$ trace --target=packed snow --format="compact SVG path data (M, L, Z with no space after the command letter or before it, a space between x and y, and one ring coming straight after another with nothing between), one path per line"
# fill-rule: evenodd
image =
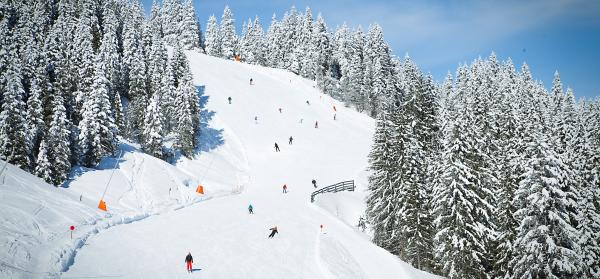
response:
M1 227L0 250L0 277L41 278L47 277L78 278L116 277L129 278L304 278L436 278L402 262L395 256L371 243L368 236L355 226L364 209L367 157L372 139L374 120L320 93L315 87L315 82L303 79L287 71L227 61L190 51L188 55L196 84L206 103L205 112L211 114L209 126L203 127L200 152L192 159L180 158L172 165L142 153L134 143L120 142L118 158L104 158L97 169L74 168L67 188L55 188L10 165L2 178ZM355 180L357 191L322 194L311 204L312 178L322 187L346 180ZM188 251L194 256L194 273L186 274L184 259ZM96 206L110 178L105 198L109 212L99 211ZM274 238L267 238L270 228L276 226L280 231ZM198 184L204 185L205 195L194 193ZM68 229L70 225L76 226L71 241ZM248 204L253 204L254 214L248 214ZM281 192L284 184L288 186L288 193ZM274 143L282 150L275 153Z

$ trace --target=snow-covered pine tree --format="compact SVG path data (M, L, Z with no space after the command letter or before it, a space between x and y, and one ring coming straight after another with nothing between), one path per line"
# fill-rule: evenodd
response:
M395 182L399 179L397 170L400 167L397 162L401 155L397 151L399 143L395 142L397 128L392 120L393 116L393 104L388 104L378 117L374 137L374 142L369 155L369 167L373 174L369 178L366 214L368 223L370 224L373 232L373 242L377 245L389 251L396 251L399 234L397 230L398 207L397 200L401 196L400 189L395 188Z
M25 116L25 104L23 100L25 92L23 88L21 77L21 62L19 58L17 42L14 37L8 39L9 44L8 49L8 63L6 72L2 74L6 77L6 82L2 94L2 103L0 115L0 158L21 168L29 171L31 167L31 162L27 128L27 124Z
M179 149L184 156L190 157L193 153L195 145L195 133L193 117L198 117L197 114L195 116L192 112L191 103L194 101L189 99L191 95L189 91L191 88L193 91L193 85L190 86L191 80L189 72L186 72L177 89L177 93L175 102L177 110L176 128L175 126L176 137L175 148Z
M104 70L106 77L109 82L108 91L108 95L110 99L112 111L114 113L113 117L118 118L117 102L121 102L116 97L123 92L123 88L120 77L121 69L120 70L121 60L118 50L119 50L119 45L117 30L119 24L115 10L115 3L111 2L105 2L103 9L104 13L102 42L100 47L99 54L104 65L102 66Z
M148 73L147 78L147 84L149 88L149 94L152 95L156 94L160 94L162 87L162 80L166 67L168 63L168 55L167 50L158 34L154 34L152 38L152 45L150 51L150 56L148 62L147 69Z
M531 133L527 135L526 166L516 194L517 208L515 215L520 223L514 245L514 257L511 262L514 272L514 278L580 278L582 269L581 251L578 242L578 233L571 221L569 216L567 199L569 194L563 191L562 184L568 183L566 179L569 173L568 166L561 162L559 156L547 142L547 136L542 134L539 128L534 128Z
M45 140L42 140L40 144L39 151L36 161L36 165L35 169L34 174L48 183L53 183L52 167L49 161L48 154L48 148Z
M383 33L380 26L376 24L370 26L364 50L364 59L366 64L367 64L368 76L365 74L363 93L365 93L367 98L367 108L371 116L375 117L379 110L379 104L383 95L386 95L387 89L387 82L389 78L389 71L391 67L389 48L383 38Z
M173 71L170 63L167 63L164 73L162 74L160 88L159 92L160 98L160 102L162 115L163 127L164 134L166 135L174 131L177 125L177 110L179 109L176 104L176 94L177 94L173 75Z
M220 30L221 40L220 39L221 47L221 57L228 59L230 59L236 54L237 38L235 30L235 21L232 13L229 7L227 5L224 10L223 14L221 18Z
M52 98L52 102L50 105L52 111L51 120L48 126L48 131L44 140L47 144L48 160L50 164L51 183L56 186L61 185L66 179L71 167L70 130L71 125L67 119L65 106L64 105L64 100L60 91L53 91Z
M295 51L299 37L298 28L300 25L301 18L294 6L292 6L290 10L285 13L280 24L279 35L280 42L279 46L281 50L281 60L278 65L279 68L287 69L297 74L299 70L299 61Z
M313 71L314 78L317 82L318 86L326 92L331 92L330 88L332 85L331 75L327 75L330 71L330 66L332 53L330 35L324 20L320 13L318 14L317 19L314 24L310 47L311 46L310 53L311 57L309 69Z
M200 47L199 31L199 27L197 22L196 15L193 5L192 0L185 0L185 1L181 8L182 15L181 16L181 20L178 25L179 26L178 35L178 41L184 49L189 49L196 48Z
M317 63L312 61L317 57L316 48L313 44L313 20L312 13L309 7L306 7L305 13L300 19L299 25L297 26L298 38L297 47L293 50L295 55L298 59L299 73L301 76L313 80L315 77L315 64Z
M163 135L162 120L163 118L160 107L160 94L154 94L150 100L149 104L146 110L145 115L142 146L145 152L155 157L162 158L163 154L162 150L163 144Z
M334 68L337 66L337 73L339 88L338 92L340 100L342 100L347 108L350 106L349 97L347 93L348 83L348 77L347 79L350 57L350 34L345 23L341 26L337 27L332 39L331 46L331 67Z
M161 22L164 42L169 45L174 45L178 42L181 29L180 30L180 25L182 22L182 17L183 13L181 2L180 0L162 0L162 6L160 11L161 17Z
M493 194L480 186L480 175L477 171L478 164L477 159L481 157L480 152L477 148L477 133L472 130L477 129L473 124L473 113L468 109L469 104L465 104L445 137L441 177L437 180L441 183L434 185L434 201L435 223L437 231L434 239L436 243L435 256L439 263L443 274L449 278L488 278L485 274L485 240L489 232L486 213L491 211L491 205L486 203L486 196Z
M90 5L92 3L86 2L83 8L84 8L83 14L89 16L82 16L78 19L76 31L74 38L77 47L73 49L75 54L72 58L78 73L77 86L77 90L75 93L75 113L72 120L74 125L77 125L82 118L84 102L89 96L94 79L94 66L95 56L93 48L93 38L90 19L89 14L92 13Z
M249 61L253 60L252 54L250 50L250 36L251 32L250 30L252 27L252 23L249 19L249 21L244 21L242 25L242 32L240 37L239 38L237 48L242 62L249 63Z
M147 106L148 96L148 87L146 73L147 72L146 61L144 57L144 47L141 38L137 38L131 28L126 26L126 34L128 34L126 42L124 61L128 68L128 97L130 102L125 116L126 130L125 134L128 138L137 140L138 142L142 142L141 135L143 129L144 117L144 113Z
M582 104L575 128L574 136L572 140L569 144L569 149L573 148L577 148L577 155L572 161L581 196L578 202L581 215L578 221L578 229L580 237L581 254L583 259L583 274L585 278L595 278L600 277L600 143L599 139L600 119L600 111L594 111L594 107L592 103L587 102Z
M186 102L189 109L191 121L192 121L192 127L191 131L194 138L194 140L192 144L195 149L197 143L195 140L195 136L199 135L200 129L200 122L199 116L200 112L199 101L199 97L197 93L197 89L193 82L193 77L189 66L189 62L185 56L182 56L182 61L180 62L181 68L181 75L179 78L177 88L177 94L183 94L183 100Z
M495 194L497 205L494 212L494 222L499 234L494 241L492 253L494 275L499 278L512 277L512 268L509 263L513 256L513 245L518 224L514 217L515 209L513 205L514 196L520 180L519 174L524 172L520 158L524 148L522 140L524 129L518 108L519 104L515 104L519 95L519 81L510 58L501 68L499 78L499 86L497 94L501 95L499 107L502 112L499 116L498 127L499 131L497 135L498 139L498 161L499 172L498 185Z
M45 124L43 120L43 109L41 99L42 90L38 84L39 80L36 75L30 84L30 95L27 101L26 121L27 125L27 136L29 145L28 152L33 161L37 158L38 151L45 131Z
M355 105L358 111L364 111L366 103L366 95L364 95L363 86L365 67L363 59L364 52L365 38L361 28L359 26L353 33L350 45L350 59L348 67L347 82L347 88L345 89L348 101L350 103Z
M266 61L266 65L274 68L281 67L283 59L282 53L284 49L281 47L282 39L283 35L281 31L281 23L277 19L275 13L272 17L272 20L267 32L265 45L266 53L265 57Z
M265 43L264 32L259 19L257 15L252 23L251 36L251 40L250 44L253 54L254 60L254 64L261 65L266 65L265 58Z
M108 95L108 82L103 68L104 62L98 57L95 67L95 71L94 82L90 93L85 101L83 108L83 118L79 125L80 135L79 133L78 142L81 154L80 160L81 164L88 167L92 167L99 163L102 157L113 154L116 148L116 127L112 112Z
M206 27L205 38L205 48L206 54L217 57L220 57L222 52L221 50L222 48L221 40L222 36L215 16L211 15L208 20Z

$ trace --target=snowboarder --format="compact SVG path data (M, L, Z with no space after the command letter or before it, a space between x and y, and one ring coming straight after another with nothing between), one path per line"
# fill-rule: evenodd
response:
M278 231L277 226L272 227L274 228L270 228L271 232L269 236L267 237L270 238L274 237L274 235L278 233Z
M293 141L293 137L291 136L290 135L289 141L289 145L291 145Z
M229 104L231 104L232 98L230 97L228 97Z
M315 189L316 187L317 189L316 181L314 178L312 181L312 183Z
M316 121L315 124L315 128L318 128L318 121Z
M190 274L192 272L192 268L193 258L191 254L191 252L189 252L185 259L187 270Z
M253 214L253 206L250 204L248 207L249 214Z
M283 186L283 193L287 193L287 186L285 183Z
M280 152L280 151L279 147L277 143L275 143L274 147L275 145L275 152Z
M280 108L278 109L281 114L282 112L282 108Z
M250 78L250 85L253 85L253 80L254 79Z

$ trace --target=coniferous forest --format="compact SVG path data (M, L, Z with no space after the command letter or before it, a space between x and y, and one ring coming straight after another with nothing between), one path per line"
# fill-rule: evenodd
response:
M517 68L510 59L499 61L494 53L459 67L438 84L408 57L396 58L385 41L382 29L375 23L365 31L360 27L350 28L344 25L329 30L321 14L314 18L309 8L300 13L293 7L279 19L274 15L266 32L258 17L244 21L238 36L234 16L227 6L219 20L211 15L202 31L191 1L169 0L154 4L147 18L139 1L37 0L26 3L11 1L0 3L0 157L58 186L63 182L74 164L94 167L103 156L114 155L119 137L139 143L145 152L165 159L175 152L191 157L198 144L199 111L198 98L184 50L197 48L209 55L228 59L239 58L241 62L285 69L311 80L325 93L377 119L369 161L370 169L366 216L375 242L414 267L450 278L600 278L600 100L576 100L572 89L563 88L558 71L549 89L534 79L526 63ZM165 148L166 138L175 138L173 147Z

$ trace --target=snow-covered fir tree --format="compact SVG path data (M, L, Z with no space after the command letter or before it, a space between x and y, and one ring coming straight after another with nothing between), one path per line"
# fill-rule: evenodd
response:
M238 39L235 30L235 21L232 13L229 7L226 6L222 15L220 24L219 29L221 50L220 53L222 58L231 59L236 53L236 48Z
M2 109L0 113L0 158L28 171L31 167L31 161L29 151L29 140L25 115L24 91L21 78L21 66L17 50L17 45L14 37L9 40L8 53L8 63L5 75L6 82L2 94Z
M514 278L528 277L533 278L580 278L582 267L581 251L578 242L578 232L569 218L567 198L569 193L564 192L561 185L568 179L568 167L560 161L558 154L548 145L546 137L534 129L527 143L525 173L522 174L523 178L516 193L518 202L515 214L520 223L514 245L515 257L511 260L514 271Z
M222 52L222 45L221 47L222 35L217 22L215 15L211 15L208 20L206 27L205 38L205 50L206 54L213 56L220 57Z
M84 166L91 167L95 166L103 156L112 155L116 148L116 126L111 109L110 102L108 95L108 81L105 75L102 62L99 58L96 63L94 80L91 91L84 103L82 116L83 118L79 125L80 134L78 140L80 151L80 161Z
M69 122L67 117L63 99L60 92L54 92L51 105L52 111L51 120L48 126L48 131L44 140L47 144L48 159L50 163L50 167L51 181L46 181L57 186L62 184L66 179L71 167L71 159L70 136L71 131Z
M163 118L160 107L160 94L154 94L150 100L147 108L145 114L143 136L142 135L143 140L142 144L144 151L153 156L161 158L163 155L162 147L163 148L163 126L162 120Z

